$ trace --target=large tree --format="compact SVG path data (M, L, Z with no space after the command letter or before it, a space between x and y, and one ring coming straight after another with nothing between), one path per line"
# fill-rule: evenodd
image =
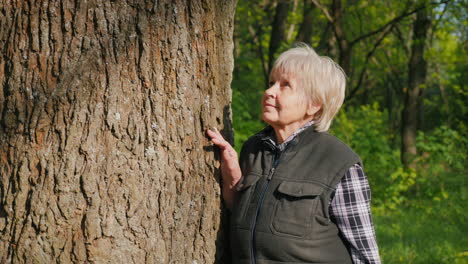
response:
M208 126L217 126L230 135L230 84L233 65L232 50L232 37L235 0L166 1L120 0L18 1L0 0L0 262L41 263L84 263L224 263L224 235L217 164L203 132Z

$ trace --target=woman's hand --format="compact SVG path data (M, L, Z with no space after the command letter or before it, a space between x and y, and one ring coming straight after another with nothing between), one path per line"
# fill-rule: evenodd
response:
M207 130L207 133L210 138L212 142L220 148L221 158L221 171L223 179L223 197L225 201L228 208L232 208L234 197L236 191L234 187L238 182L242 176L241 171L238 160L237 154L233 147L227 142L216 128L213 130Z

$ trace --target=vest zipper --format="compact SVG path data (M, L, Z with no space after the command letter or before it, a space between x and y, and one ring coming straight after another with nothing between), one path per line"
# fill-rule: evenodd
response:
M251 234L251 262L252 264L256 264L256 258L255 237L255 232L257 219L264 200L265 194L267 191L269 186L270 180L271 180L275 170L279 163L280 151L276 149L275 152L272 168L271 168L267 177L267 180L263 183L259 201L256 211L254 219L252 220L253 226Z

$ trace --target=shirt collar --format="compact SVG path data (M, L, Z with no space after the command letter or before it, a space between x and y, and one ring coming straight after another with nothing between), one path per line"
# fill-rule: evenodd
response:
M312 120L308 122L307 123L297 130L285 140L285 141L278 145L277 142L276 144L274 129L270 134L267 140L281 151L283 151L290 142L298 135L303 131L314 124L315 123L314 120Z

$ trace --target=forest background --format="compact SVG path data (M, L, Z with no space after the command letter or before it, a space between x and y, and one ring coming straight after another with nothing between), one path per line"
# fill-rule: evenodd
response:
M268 74L277 55L298 42L308 43L321 55L329 56L339 63L348 76L345 104L331 126L331 132L354 149L362 157L372 190L372 210L383 263L468 263L468 238L464 235L468 230L466 207L467 197L466 172L467 134L467 92L465 88L467 67L467 1L424 1L298 0L284 1L264 0L259 1L239 1L235 15L234 51L235 63L232 86L233 92L233 123L235 134L235 145L237 152L247 138L264 127L260 115L260 100L268 81Z

